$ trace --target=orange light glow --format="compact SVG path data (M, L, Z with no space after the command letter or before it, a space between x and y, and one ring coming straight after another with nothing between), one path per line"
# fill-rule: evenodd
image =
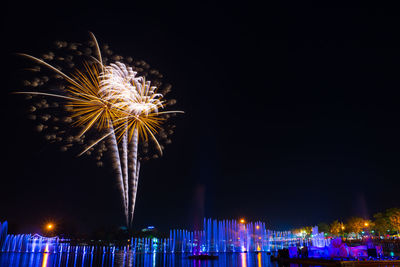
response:
M243 223L241 224L245 223L245 219L241 218L243 219L240 219L240 223Z
M260 227L258 224L256 227L257 230L261 228Z
M258 253L257 257L258 267L261 267L262 265L261 253Z
M51 230L55 227L54 226L52 223L48 223L46 226L46 229L50 231Z
M366 227L370 226L369 225L366 221L364 225L366 226L364 227Z
M48 253L44 253L42 265L42 267L47 267L48 262L48 258L49 254Z
M247 261L246 257L247 255L246 254L248 253L241 253L242 266L245 267L247 267Z

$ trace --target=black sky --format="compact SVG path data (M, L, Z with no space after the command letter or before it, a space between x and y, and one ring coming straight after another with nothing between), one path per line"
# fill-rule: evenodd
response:
M293 5L270 4L263 6L244 1L238 3L206 1L180 3L144 1L114 2L103 3L67 2L49 4L9 1L2 10L2 130L3 134L0 189L0 221L7 220L19 224L21 231L33 231L46 219L51 218L77 225L83 232L104 225L117 225L123 222L118 193L110 170L97 168L94 161L89 158L76 158L75 154L59 152L58 147L46 143L40 134L34 131L34 124L26 118L28 105L23 98L9 93L20 89L24 73L21 69L26 63L12 54L19 51L37 55L50 49L54 40L85 42L88 38L88 31L94 32L100 43L108 43L114 52L146 61L162 72L173 86L172 96L178 100L176 107L187 112L176 120L176 133L162 158L145 163L141 170L135 220L136 229L150 224L165 230L176 227L193 229L201 217L262 219L278 229L346 218L351 215L369 216L378 211L399 205L400 167L399 89L400 85L400 41L399 36L400 16L394 7L355 6L350 8L326 8L315 4Z

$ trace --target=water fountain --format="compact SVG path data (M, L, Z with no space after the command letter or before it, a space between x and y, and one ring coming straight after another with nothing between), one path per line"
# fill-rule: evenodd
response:
M244 223L244 220L219 220L208 218L204 218L203 230L193 231L178 229L170 230L169 238L131 238L130 245L121 247L109 246L93 246L81 245L71 246L67 240L62 240L57 237L46 237L36 234L7 234L8 227L7 222L0 223L0 252L59 253L67 252L76 253L91 253L95 252L108 253L115 253L115 251L130 251L144 253L184 253L199 254L229 252L268 252L290 247L308 245L309 240L295 235L289 231L272 231L267 229L265 223L260 221ZM313 233L314 237L311 241L313 245L325 246L327 241L324 237L323 233L317 233L317 227Z
M278 249L304 243L303 239L296 236L289 231L272 231L267 229L265 223L260 221L245 223L244 221L208 219L204 218L203 230L195 231L189 231L180 229L170 230L169 238L164 239L150 238L131 238L131 251L149 253L155 252L174 253L192 253L196 254L213 252L217 253L222 252L246 252L269 251L277 251Z
M319 232L318 230L318 226L316 226L312 228L312 246L315 247L322 248L330 245L330 239L325 238L325 236L323 232Z
M6 238L8 229L8 225L7 221L2 223L0 221L0 247L1 249L2 245L4 242Z
M0 248L0 252L46 252L53 253L60 252L68 245L60 242L58 237L49 238L41 236L37 234L33 235L29 234L20 234L16 235L10 234L5 237L5 239Z
M55 253L65 251L69 247L69 243L61 243L59 237L44 237L40 235L36 234L33 235L29 234L16 234L18 235L11 234L7 234L8 228L7 222L2 222L4 223L0 223L0 252L42 252Z

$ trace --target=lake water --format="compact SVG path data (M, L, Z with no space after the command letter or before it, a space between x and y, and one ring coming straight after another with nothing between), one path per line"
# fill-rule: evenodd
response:
M266 253L221 253L218 260L191 260L187 258L188 254L171 254L153 253L155 254L127 253L120 252L112 254L110 253L104 254L90 254L92 253L83 254L65 253L59 254L37 253L0 253L0 267L15 266L33 267L58 266L116 266L171 266L183 267L234 266L252 267L269 266L278 266L277 263L270 261L270 256ZM289 265L295 267L296 265Z

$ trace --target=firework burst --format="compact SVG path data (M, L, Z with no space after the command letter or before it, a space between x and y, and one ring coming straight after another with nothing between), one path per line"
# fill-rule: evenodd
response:
M132 226L141 161L149 159L149 140L154 143L159 155L162 155L163 145L159 142L170 143L169 135L173 133L174 126L167 123L170 116L181 111L164 111L166 107L175 104L175 100L166 101L163 96L170 91L171 85L162 86L161 80L162 76L157 70L151 69L147 63L113 54L107 45L103 46L103 56L95 36L91 34L92 40L86 45L74 43L60 42L55 42L57 49L64 51L59 53L49 52L43 55L41 59L25 54L20 54L38 63L30 70L40 73L44 72L43 67L52 74L52 78L46 76L23 82L27 86L44 89L19 92L28 95L31 100L40 98L40 102L30 108L30 118L35 120L40 119L37 129L46 133L45 137L50 141L64 143L61 150L66 151L76 143L85 147L79 155L90 154L97 149L98 166L103 166L101 159L106 150L110 152L112 165L117 178L117 183L120 190L127 226ZM47 99L53 99L50 105ZM70 128L77 132L72 134ZM159 157L154 153L153 158ZM51 60L53 64L45 62ZM161 89L162 93L157 92Z

